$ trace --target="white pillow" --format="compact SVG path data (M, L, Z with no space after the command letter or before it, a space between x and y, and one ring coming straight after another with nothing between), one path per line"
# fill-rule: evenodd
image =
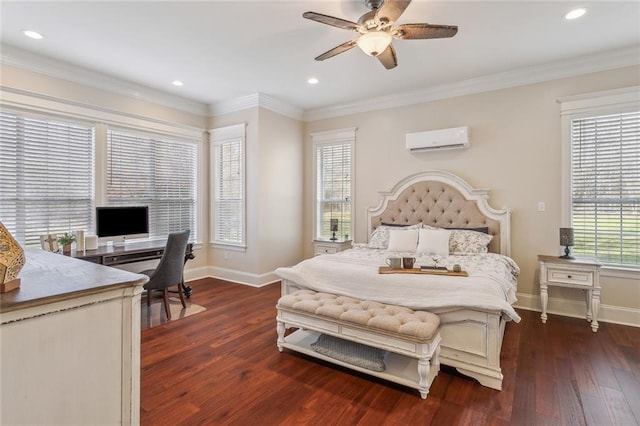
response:
M389 230L398 230L417 229L421 228L422 224L415 224L417 225L403 226L395 226L381 225L376 228L371 235L369 239L369 248L382 249L387 249L389 244Z
M389 238L388 251L407 252L415 252L417 247L418 239L418 229L407 229L405 230L389 230Z
M417 251L420 254L431 254L445 256L445 257L449 255L449 239L452 231L444 230L419 229L419 241Z

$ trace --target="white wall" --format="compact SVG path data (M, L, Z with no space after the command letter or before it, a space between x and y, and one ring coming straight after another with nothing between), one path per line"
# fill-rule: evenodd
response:
M379 202L377 190L388 190L404 176L426 169L443 169L459 175L475 187L491 189L490 202L495 208L512 207L512 256L522 269L519 281L520 305L538 308L537 254L559 254L558 231L561 221L561 166L560 159L561 137L559 97L631 86L640 85L640 67L635 66L611 71L459 97L403 107L357 114L307 123L305 127L305 255L311 256L312 226L310 222L313 190L310 133L357 126L355 154L355 242L366 242L365 210ZM404 147L406 133L459 126L471 126L471 148L467 150L414 154L408 152ZM604 276L602 282L603 319L609 314L612 320L627 313L640 325L640 282L637 277L625 279ZM550 309L582 309L584 297L576 291L553 288ZM568 306L559 307L555 295L572 301ZM538 201L546 202L546 212L537 212Z
M259 107L256 107L214 117L210 120L210 129L247 122L246 135L246 250L234 250L227 248L214 247L210 248L209 261L213 276L253 285L262 285L279 279L272 273L279 266L293 265L302 259L302 250L300 245L302 228L302 169L303 149L302 124L298 121Z
M261 255L259 261L259 270L264 273L275 269L280 266L288 266L299 262L303 256L302 242L303 220L303 126L301 122L264 109L260 109L260 141L258 154L260 175L258 188L259 206L259 244Z

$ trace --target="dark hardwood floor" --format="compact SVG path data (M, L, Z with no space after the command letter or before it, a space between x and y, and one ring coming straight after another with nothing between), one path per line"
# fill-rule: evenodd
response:
M141 420L142 425L291 425L295 424L334 425L640 425L640 328L601 323L597 333L593 333L585 320L551 315L546 325L541 324L538 312L520 311L522 322L507 324L502 351L503 391L488 389L446 367L437 375L426 401L421 399L417 391L374 379L287 351L280 353L276 348L275 304L280 294L279 284L258 289L211 279L189 282L195 291L191 302L207 307L205 312L142 331Z

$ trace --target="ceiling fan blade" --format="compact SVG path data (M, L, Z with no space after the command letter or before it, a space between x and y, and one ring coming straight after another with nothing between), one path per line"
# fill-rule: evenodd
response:
M458 31L458 26L440 25L434 25L423 23L419 23L417 24L402 24L392 29L391 34L394 37L400 39L423 39L442 38L453 37Z
M386 0L383 4L377 11L375 17L381 21L386 21L383 23L391 23L396 21L402 14L406 9L411 2L411 0Z
M343 29L357 31L365 31L363 27L360 24L339 18L335 17L314 12L309 11L304 13L303 12L303 17L317 22L332 26Z
M377 57L384 67L388 70L397 67L397 59L396 55L395 50L391 44L381 53Z
M351 40L331 49L315 58L316 61L321 61L332 57L345 52L356 46L356 40Z

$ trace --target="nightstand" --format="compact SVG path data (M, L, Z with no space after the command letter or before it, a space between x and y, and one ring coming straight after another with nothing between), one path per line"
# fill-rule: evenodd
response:
M352 244L352 240L338 240L334 241L328 240L313 240L314 256L325 254L332 254L351 248Z
M554 256L539 255L538 259L540 270L540 293L542 308L542 312L541 317L542 323L546 323L547 318L548 286L554 286L580 289L585 291L586 295L587 311L586 318L591 324L592 331L596 332L599 326L597 319L600 303L600 295L601 289L599 279L600 269L601 265L594 261L579 259L572 260L559 258Z

